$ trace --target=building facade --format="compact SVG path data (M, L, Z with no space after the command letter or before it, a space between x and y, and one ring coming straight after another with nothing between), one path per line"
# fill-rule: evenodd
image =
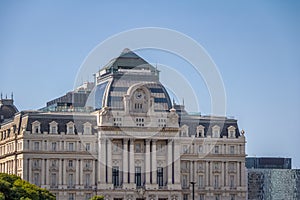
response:
M0 171L17 175L35 184L48 189L54 193L58 199L80 200L87 199L94 195L102 195L107 199L153 199L157 200L172 199L192 199L193 193L196 200L231 200L246 199L247 189L245 165L245 139L243 131L238 130L237 120L224 117L196 115L187 114L183 106L172 103L166 90L159 80L159 71L133 52L125 48L120 56L112 60L96 74L93 88L84 89L88 95L79 95L85 103L76 102L76 106L69 102L64 102L66 98L59 98L52 101L44 108L38 111L27 111L17 112L11 117L3 120L0 126Z

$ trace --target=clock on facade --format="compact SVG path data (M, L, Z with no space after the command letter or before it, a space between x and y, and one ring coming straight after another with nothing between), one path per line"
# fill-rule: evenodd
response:
M140 100L143 99L143 98L145 95L143 91L136 91L135 94L136 95L134 95L136 100Z

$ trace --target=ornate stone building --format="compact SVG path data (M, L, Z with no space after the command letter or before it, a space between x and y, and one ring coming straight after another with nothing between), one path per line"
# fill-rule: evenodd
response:
M187 113L182 105L172 104L165 88L159 81L159 71L133 52L125 49L120 56L112 60L95 75L95 83L86 87L81 87L65 96L48 102L47 107L37 111L27 111L17 112L12 116L3 119L0 125L0 171L17 175L35 184L50 190L56 195L57 199L82 200L88 199L95 194L104 195L105 199L154 199L158 200L171 199L192 199L194 186L194 198L201 200L231 200L246 199L247 189L245 167L245 139L243 131L239 131L237 120L224 117L193 115Z

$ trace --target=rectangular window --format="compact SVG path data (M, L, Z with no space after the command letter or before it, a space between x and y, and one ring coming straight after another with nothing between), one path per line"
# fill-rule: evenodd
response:
M69 145L69 151L74 151L74 143L70 142Z
M135 146L135 152L137 153L141 153L141 144L140 143L136 143Z
M52 187L57 185L57 182L56 179L57 181L57 177L56 173L52 173L51 176L51 185Z
M199 145L198 149L198 153L203 153L203 145Z
M52 151L56 151L57 149L56 150L57 146L57 143L56 142L52 142Z
M90 126L86 126L84 129L84 134L88 134L87 135L91 134L91 127Z
M85 186L88 187L90 186L90 174L88 173L89 174L85 174Z
M85 196L85 200L90 200L92 198L92 194L90 193L86 193Z
M74 132L74 127L73 126L69 126L68 129L68 134L73 134Z
M234 184L235 186L234 181L234 176L232 175L230 175L230 188L234 188Z
M39 150L39 142L34 142L34 150Z
M38 173L34 173L34 180L33 181L35 185L40 186L40 174Z
M204 176L203 175L199 175L198 178L198 184L199 188L203 188L204 186Z
M86 143L86 151L90 151L91 147L90 143Z
M158 167L157 170L157 183L160 187L163 186L163 168L162 167Z
M188 200L188 194L184 194L183 196L183 200Z
M135 182L137 187L140 187L141 185L141 167L135 167Z
M73 174L69 174L68 177L68 184L69 188L72 188L74 184L73 179Z
M53 134L57 133L57 127L56 126L52 126L51 129L51 133Z
M199 200L204 200L204 195L202 194L199 195Z
M68 167L72 168L73 166L73 160L69 160L68 165Z
M219 175L215 175L214 178L214 186L215 188L219 188Z
M219 154L219 146L215 146L214 148L214 152L215 154Z
M112 170L112 181L114 186L119 186L120 185L119 182L119 167L117 166L115 167L113 167Z
M69 193L68 196L68 200L75 200L75 196L74 193Z
M187 175L183 175L182 178L182 186L183 188L187 188L188 186L188 179Z
M230 154L234 154L235 152L235 147L234 146L230 146Z

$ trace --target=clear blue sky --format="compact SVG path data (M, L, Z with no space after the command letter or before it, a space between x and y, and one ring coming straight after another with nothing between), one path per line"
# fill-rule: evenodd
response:
M1 0L0 5L0 91L9 94L13 91L15 95L15 102L19 110L30 109L36 109L44 106L46 102L72 89L77 72L84 59L95 46L110 36L129 29L143 27L161 27L177 30L193 38L205 48L217 65L224 81L227 95L227 114L235 116L239 121L239 127L245 129L247 138L247 153L251 156L272 156L293 157L293 167L300 167L300 158L298 146L300 139L300 130L298 126L300 121L300 12L300 1L294 1L186 1L112 1L16 1ZM144 51L143 55L150 62L163 62L164 58L156 58ZM203 109L204 114L210 110Z

